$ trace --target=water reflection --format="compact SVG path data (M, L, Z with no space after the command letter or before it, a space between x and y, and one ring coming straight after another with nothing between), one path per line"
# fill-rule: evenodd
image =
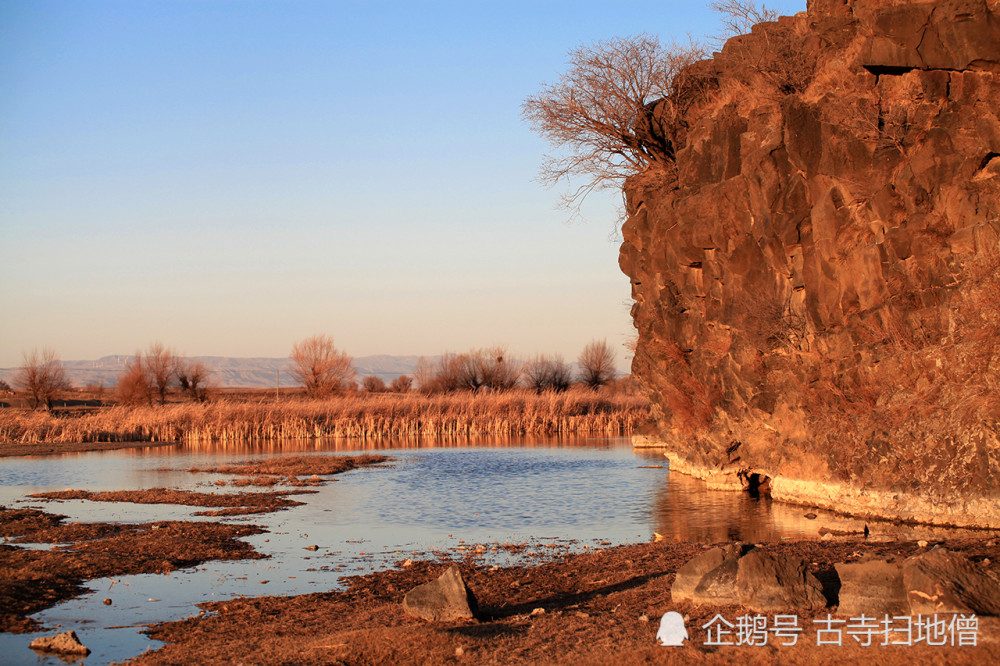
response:
M150 645L133 629L113 629L119 625L161 621L197 614L196 602L242 595L295 594L335 588L343 575L369 572L409 557L431 557L436 551L462 557L473 544L485 544L484 562L505 564L524 561L500 547L506 543L530 542L529 551L557 553L599 545L650 540L655 531L672 541L720 542L734 540L760 542L792 538L820 538L820 528L860 531L863 523L817 510L818 520L805 518L810 509L750 497L744 493L709 491L703 482L668 471L664 457L655 451L635 450L622 438L521 438L502 440L487 438L403 438L378 443L360 440L302 440L188 445L5 460L0 467L0 505L35 505L77 520L136 522L172 519L205 520L192 515L199 507L75 501L47 503L24 497L30 493L67 488L102 490L166 487L202 490L225 477L186 470L271 455L347 454L377 450L393 457L390 466L363 468L339 475L312 495L297 496L305 505L272 514L224 519L262 525L268 532L245 539L270 559L245 562L213 562L168 576L148 575L91 581L93 593L38 614L41 622L75 629L97 653L87 661L99 663L131 657ZM40 663L23 638L0 633L0 653L13 663ZM873 539L891 536L926 538L957 531L872 524ZM109 608L100 603L106 596L114 601Z
M551 436L525 436L499 437L491 435L453 436L442 435L438 436L403 436L373 439L363 438L333 438L205 442L183 443L175 449L179 454L194 451L219 451L237 454L251 453L266 454L279 454L332 451L340 452L402 450L416 449L489 447L494 448L605 448L628 445L630 437L617 437Z

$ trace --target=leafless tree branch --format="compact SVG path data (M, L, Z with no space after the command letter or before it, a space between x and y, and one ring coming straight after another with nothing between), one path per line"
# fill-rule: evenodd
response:
M68 389L70 385L65 373L65 369L55 351L49 348L45 348L40 352L36 349L22 355L23 361L14 378L15 385L27 391L31 398L33 409L45 403L46 408L51 410L53 406L53 401L60 391Z
M316 335L295 344L290 355L292 362L291 374L302 384L310 397L322 397L353 383L356 376L351 357L344 352L337 350L332 337L325 335Z

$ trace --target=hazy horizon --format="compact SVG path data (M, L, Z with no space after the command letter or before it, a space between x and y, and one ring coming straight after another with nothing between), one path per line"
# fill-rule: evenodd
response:
M50 346L65 360L92 359L143 349L156 339L188 356L284 357L298 339L325 332L349 355L426 355L504 344L513 354L557 353L572 361L589 340L607 338L622 363L632 336L629 281L617 268L618 243L611 241L620 194L606 191L592 195L577 222L556 206L563 190L548 190L533 181L548 146L520 120L520 103L564 71L567 52L583 43L645 32L680 41L718 31L718 17L701 2L295 2L0 2L0 237L0 367L18 366L24 351ZM806 9L801 1L772 3L781 14Z
M276 383L284 387L299 386L300 382L292 373L293 362L288 356L268 357L189 356L188 360L203 362L209 371L208 384L215 388L274 388ZM115 386L134 354L117 354L93 359L61 359L71 388L84 388L89 385L100 385L110 388ZM376 354L352 357L352 364L357 374L357 381L371 374L389 382L402 374L414 376L419 359L424 359L434 365L443 355L396 355ZM16 388L19 366L0 367L0 379ZM620 356L616 360L617 377L630 375L630 370ZM575 358L564 358L574 375L580 371ZM529 362L534 355L510 355L515 362Z

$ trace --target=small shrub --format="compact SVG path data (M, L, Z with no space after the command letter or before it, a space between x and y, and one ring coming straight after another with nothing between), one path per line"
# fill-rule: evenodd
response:
M561 357L539 355L525 365L523 375L525 385L537 393L541 393L545 391L554 391L559 392L567 390L572 382L572 374L570 368Z
M401 375L392 380L389 388L392 392L399 393L406 393L411 390L413 383L413 378L408 375Z
M365 376L361 381L361 389L366 392L371 393L379 393L386 392L387 388L385 382L380 378L374 375Z
M117 396L120 402L131 405L138 405L142 404L151 405L154 393L153 387L145 368L144 359L142 353L138 353L127 363L123 372L119 377L117 387Z

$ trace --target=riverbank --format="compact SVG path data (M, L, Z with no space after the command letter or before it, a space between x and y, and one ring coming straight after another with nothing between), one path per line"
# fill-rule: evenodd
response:
M212 522L166 521L138 524L106 523L63 523L63 516L29 508L10 509L0 505L0 537L4 537L4 543L0 543L0 631L18 633L37 630L37 623L28 616L86 592L84 582L98 578L143 573L165 573L193 566L209 560L259 559L263 556L238 538L261 533L263 529L253 525L235 525ZM49 548L24 549L6 541L18 538L34 544L52 544Z
M169 643L150 663L444 663L459 657L471 663L650 661L836 662L847 658L891 664L899 653L920 655L923 662L973 662L997 654L938 649L817 650L814 620L826 615L789 609L807 630L800 638L813 648L785 648L779 645L718 649L706 643L702 628L717 612L732 623L750 611L737 607L712 609L672 603L670 594L677 568L707 548L684 525L696 515L705 518L705 504L689 504L669 476L660 497L680 512L648 518L625 534L599 515L614 498L598 488L608 477L614 480L614 493L637 495L635 487L623 485L611 465L569 466L569 475L583 485L569 486L560 483L559 465L543 467L545 492L531 495L537 484L505 485L506 470L521 478L537 466L524 464L526 451L476 456L445 451L411 458L403 451L394 462L335 482L326 475L346 468L343 455L265 455L231 461L207 454L193 459L168 456L170 468L154 456L148 467L165 487L126 491L46 491L27 501L87 500L88 509L64 507L75 515L107 520L120 508L107 502L168 502L245 513L250 509L243 486L269 486L257 499L280 511L289 506L276 495L309 501L269 521L267 514L234 518L241 528L264 529L233 540L231 553L245 558L271 557L258 563L225 564L229 579L214 598L265 595L203 606L207 619L155 627L153 636ZM212 530L218 523L189 521L190 512L155 514L159 522L91 527L90 524L66 525L42 538L54 517L8 513L14 527L0 534L25 534L24 542L48 545L19 548L16 541L0 546L0 587L30 602L58 590L58 576L76 576L77 592L90 573L119 577L123 572L158 572L185 567L191 542L201 540L200 530ZM767 543L763 548L804 558L836 604L833 563L854 562L869 556L903 558L940 544L967 555L979 568L1000 576L997 533L902 536L873 523L870 538L829 530L820 541L822 518L794 510L816 538L726 530L725 525L704 541L727 541L737 538ZM80 618L74 625L106 663L140 653L147 646L135 634L135 626L198 613L194 604L210 597L183 592L177 599L142 591L139 602L162 600L183 611L167 616L149 606L148 615L131 622L119 619L136 601L115 593L120 587L74 603ZM402 613L400 603L407 590L436 577L451 563L459 563L484 610L475 623L424 623ZM538 543L492 541L478 526L495 524L481 490L532 501L505 510L519 516L554 511L560 522L577 527L564 532L536 525ZM432 523L418 523L416 535L403 533L420 516L434 515L436 505L421 502L423 486L407 482L426 479L446 460L472 457L453 477L474 490L445 506L447 541ZM660 616L669 609L688 616L690 643L682 648L658 648L654 640ZM323 526L338 521L334 512L352 512L352 498L392 528L389 540L367 534L360 528L368 523L363 513L351 529L325 533ZM223 581L205 570L150 577L141 589L206 587ZM136 647L108 656L109 636L86 628L131 625L125 629ZM765 510L769 515L785 511L766 501L730 511L741 525ZM983 618L979 636L985 646L1000 635L994 619ZM5 649L24 649L30 636L4 635ZM448 476L431 482L425 492L449 495ZM40 464L79 465L75 458L38 461ZM660 476L656 469L638 465L638 474ZM380 504L374 494L388 494L400 500ZM600 504L587 504L580 492L597 495ZM497 475L475 476L474 469L498 469ZM191 487L187 480L194 472L206 480ZM210 546L225 535L204 532ZM300 494L299 481L320 493ZM610 542L657 540L615 547ZM61 612L40 616L61 623ZM516 467L494 464L509 457ZM631 451L627 468L637 469ZM1 609L15 607L3 598Z
M803 630L793 646L773 635L767 645L717 646L707 644L706 624L718 614L731 624L754 611L738 606L708 607L672 601L671 588L679 568L710 545L662 541L607 547L592 546L565 556L539 548L523 550L517 566L494 566L489 549L472 548L436 553L433 559L402 560L368 574L340 579L345 589L287 596L242 597L199 605L201 616L154 626L146 633L166 646L133 659L136 664L212 663L525 663L792 663L996 663L1000 656L1000 621L992 617L977 618L976 646L928 645L862 647L847 633L839 645L817 645L817 622L837 613L835 564L875 558L901 559L941 546L968 557L976 567L1000 579L1000 538L989 534L979 538L954 538L926 541L849 539L788 541L762 545L769 553L799 556L822 583L832 605L818 611L787 609ZM83 592L86 579L134 573L166 573L212 559L256 559L262 555L240 538L261 533L259 526L171 520L146 524L63 523L59 517L33 509L0 510L0 535L24 535L29 542L52 544L52 549L23 549L0 543L0 630L17 632L35 629L27 615ZM405 614L402 597L413 588L434 579L455 563L480 603L477 621L428 623ZM669 610L684 616L690 639L681 647L659 647L655 640L660 617ZM115 607L93 604L94 622L100 625L104 607L115 614Z
M458 561L464 579L479 601L480 611L477 621L427 622L405 614L401 601L407 591L442 574L453 561L423 561L348 579L346 590L287 597L243 598L201 605L206 615L154 627L148 635L168 645L130 661L142 665L186 663L304 664L323 663L521 663L525 664L758 663L814 664L819 663L997 663L1000 658L1000 619L978 617L977 646L892 645L863 647L849 635L843 635L842 645L817 645L816 619L825 619L832 608L817 612L789 610L804 630L793 647L774 637L767 645L707 646L704 626L718 613L731 624L750 610L740 607L711 607L671 602L670 590L676 570L707 545L654 543L622 546L573 555L538 565L497 568L478 564L472 556ZM834 542L802 541L767 545L768 551L803 556L817 577L829 582L835 563L874 557L903 558L934 546L912 542L872 542L857 540ZM995 575L1000 575L1000 547L994 539L944 541L943 546L964 554ZM681 647L659 647L655 639L661 615L673 609L685 617L690 639Z
M708 607L672 601L671 590L678 568L710 546L705 544L656 542L602 548L561 556L526 556L519 566L492 567L486 555L471 550L424 560L397 562L394 567L343 579L344 589L291 596L242 597L199 605L202 615L151 627L148 636L167 645L129 661L142 665L187 663L302 664L325 663L587 663L792 663L996 663L1000 656L1000 619L977 617L976 645L899 645L863 647L845 632L839 645L817 645L817 621L836 614L836 603L819 611L787 609L803 630L793 646L775 636L765 645L719 646L708 644L705 627L717 614L731 624L752 611L739 606ZM27 615L81 592L86 579L135 573L165 573L211 559L244 559L262 556L238 538L261 532L259 527L173 521L141 525L63 524L58 517L31 509L0 511L0 533L29 535L31 541L67 545L49 550L25 550L0 544L0 630L17 632L34 629ZM802 557L830 594L838 593L834 564L875 558L902 559L940 545L969 558L979 568L1000 578L1000 546L996 537L936 541L803 540L763 545L770 553ZM455 563L480 604L475 621L425 622L404 613L401 599L412 588L436 578ZM666 648L655 643L660 617L669 610L682 614L690 637L683 646Z
M211 521L163 521L136 524L91 522L65 523L65 516L42 511L36 507L10 508L0 505L0 592L0 631L19 632L35 630L35 622L27 616L83 593L85 581L102 577L146 573L166 573L212 560L259 559L265 557L246 542L237 539L268 531L257 525L240 525ZM303 504L287 497L311 492L295 489L297 485L320 486L336 475L356 468L382 464L389 459L382 455L293 457L259 460L190 471L231 475L230 487L284 485L283 489L267 492L196 492L162 488L95 493L70 489L37 494L30 497L43 500L83 499L103 503L119 502L214 507L219 510L196 512L192 515L225 516L256 514L277 511ZM51 544L51 548L21 548L20 544Z
M18 443L6 442L0 444L0 458L7 457L48 455L55 455L69 453L81 453L138 448L151 448L171 446L177 442L137 442L125 441L123 442L32 442Z
M404 394L346 394L323 400L290 399L232 400L147 406L114 405L66 413L53 413L12 408L0 409L0 455L26 444L154 442L202 443L259 440L334 438L373 439L395 437L562 435L572 434L629 435L649 420L649 404L643 396L573 389L559 393L537 393L522 390L499 393L457 393L440 395Z

